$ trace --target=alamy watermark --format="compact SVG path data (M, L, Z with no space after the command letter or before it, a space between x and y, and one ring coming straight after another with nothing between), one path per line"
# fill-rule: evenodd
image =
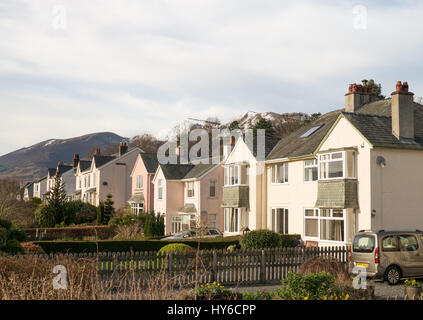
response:
M52 22L51 24L53 28L58 30L63 29L67 29L67 13L66 9L64 5L54 5L52 9Z
M231 131L228 129L213 129L210 131L203 129L194 129L189 132L183 131L178 133L178 140L168 141L160 147L157 153L158 162L163 165L168 164L219 164L228 157L234 146L234 142L241 138L254 155L257 161L265 161L265 156L266 140L265 129L258 129L255 131L248 129L243 133L241 130L237 129ZM195 144L190 145L190 143L195 142Z
M353 28L357 30L366 30L367 28L367 8L363 5L357 5L353 7Z
M61 265L56 265L53 269L53 273L58 275L54 277L53 282L53 288L57 290L64 289L62 290L66 290L67 288L67 270L65 266Z

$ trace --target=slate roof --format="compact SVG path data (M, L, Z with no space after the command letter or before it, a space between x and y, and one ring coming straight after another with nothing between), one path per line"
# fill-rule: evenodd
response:
M297 157L312 154L318 146L337 119L342 110L336 110L323 115L314 121L300 128L289 135L281 139L269 154L266 160L272 160L276 159ZM321 127L308 137L300 138L301 134L302 135L310 129L317 126Z
M280 141L268 156L267 160L298 157L312 154L326 135L341 113L347 120L348 120L376 147L398 148L409 149L423 149L423 106L415 102L415 141L400 141L392 134L391 99L386 99L369 103L361 107L354 113L346 112L342 109L337 110L327 113L319 118L294 132ZM322 126L308 137L300 138L300 136L314 126Z
M188 172L194 168L194 165L190 164L167 164L163 165L161 164L160 166L166 179L169 180L180 180L184 178L188 173Z
M80 166L80 171L83 172L89 169L90 169L91 165L92 162L89 160L80 160L79 164Z
M57 169L58 168L48 168L48 173L50 177L55 177Z
M206 164L200 164L202 163L195 165L188 173L184 178L185 179L193 179L201 177L204 174L208 171L217 166L219 164L212 164L214 163Z
M146 168L148 173L155 173L159 164L156 153L146 153L140 152L140 155Z
M113 156L106 156L98 155L94 155L93 158L93 160L95 164L96 168L98 168L102 166L115 159L117 158Z
M61 175L66 172L74 168L73 167L73 166L64 165L60 165L58 166L59 172L60 176Z

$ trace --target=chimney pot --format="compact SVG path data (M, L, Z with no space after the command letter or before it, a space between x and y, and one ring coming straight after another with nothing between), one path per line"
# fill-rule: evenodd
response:
M74 154L73 165L74 169L75 168L78 166L79 160L79 154Z
M100 148L96 148L94 155L95 154L96 155L100 155Z
M58 166L63 166L65 164L61 161L59 161L58 164Z
M397 81L396 86L396 90L397 92L401 91L402 87L402 82L401 81Z
M128 149L127 143L125 142L120 142L119 147L119 156L121 156L126 153L127 153Z

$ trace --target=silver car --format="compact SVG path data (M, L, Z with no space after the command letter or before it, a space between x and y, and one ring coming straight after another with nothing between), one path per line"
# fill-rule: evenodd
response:
M350 250L349 265L349 271L352 272L353 268L357 266L366 268L368 278L382 279L392 285L398 284L401 279L413 277L418 278L423 276L423 232L419 230L409 231L389 231L381 230L376 232L362 230L355 235L352 247Z
M196 230L192 229L194 230L189 230L178 233L168 237L161 239L164 240L174 240L192 238L196 238L200 237L205 238L218 237L222 237L223 235L218 229L214 229Z

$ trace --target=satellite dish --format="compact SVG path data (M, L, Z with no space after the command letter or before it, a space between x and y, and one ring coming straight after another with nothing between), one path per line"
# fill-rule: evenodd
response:
M386 165L386 161L384 157L380 156L379 155L376 159L376 161L377 165L381 166L383 169Z

